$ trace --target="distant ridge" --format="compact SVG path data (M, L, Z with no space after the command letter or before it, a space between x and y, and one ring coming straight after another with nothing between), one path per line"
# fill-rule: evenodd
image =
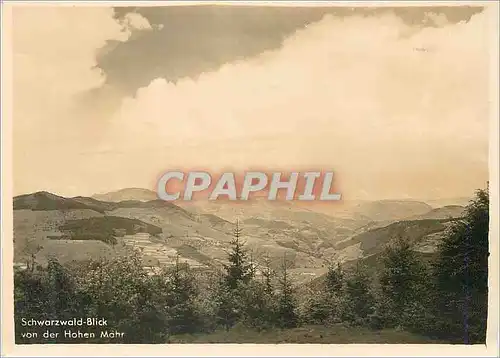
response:
M430 205L424 202L411 200L380 200L378 201L374 201L361 203L354 207L353 211L364 216L369 218L374 221L401 220L414 216L426 214L433 209Z
M424 201L433 207L436 208L448 206L462 206L464 207L468 205L472 199L472 197L458 197L454 198L450 198L434 199L421 200Z
M13 200L13 210L20 210L25 209L38 211L51 210L88 209L103 213L106 209L101 203L87 203L83 201L60 196L44 191L43 191L17 196Z
M464 216L466 210L464 206L456 205L448 205L442 207L436 208L422 215L418 215L410 219L420 220L431 219L442 219L455 218L459 218Z
M92 210L103 214L107 211L112 211L121 208L170 208L188 215L192 215L185 210L172 203L157 199L147 201L131 200L126 200L118 202L110 202L98 200L94 198L78 196L71 198L67 198L44 191L36 192L35 193L20 195L13 198L13 210L20 210L46 211L55 210L74 210L83 209Z
M112 202L133 201L150 201L158 199L156 192L148 189L140 188L125 188L120 190L103 193L99 194L95 194L91 197L100 201Z

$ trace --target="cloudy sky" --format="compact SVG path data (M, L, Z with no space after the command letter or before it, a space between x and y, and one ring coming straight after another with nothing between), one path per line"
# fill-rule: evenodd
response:
M343 197L357 199L406 198L444 198L469 195L477 188L484 187L488 177L488 52L487 13L480 8L373 8L309 7L175 6L136 8L37 6L32 5L13 8L14 164L14 194L45 190L64 195L85 195L128 187L154 188L158 177L167 170L196 168L209 170L263 168L289 171L313 168L336 171Z

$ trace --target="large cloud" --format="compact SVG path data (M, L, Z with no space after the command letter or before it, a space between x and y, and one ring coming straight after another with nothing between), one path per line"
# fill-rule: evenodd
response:
M341 190L348 198L421 197L468 195L487 180L488 110L488 39L484 14L475 15L468 23L449 24L443 19L439 28L420 28L404 24L396 15L337 17L328 16L289 37L280 48L240 62L226 64L217 71L204 73L195 80L187 78L174 83L158 78L129 98L124 99L120 108L112 115L106 109L76 106L77 94L102 85L104 75L94 68L96 51L109 40L127 41L131 27L151 28L136 14L125 17L125 24L117 23L108 8L54 8L15 10L15 28L15 189L17 193L43 189L67 195L82 195L129 186L154 187L156 178L162 171L174 168L246 168L250 167L295 169L317 167L336 170L341 181Z
M112 7L35 6L25 5L13 8L13 64L14 116L14 150L15 188L16 192L44 188L55 190L62 186L79 185L78 181L72 180L66 170L81 174L78 169L81 157L78 153L85 150L97 128L91 118L98 115L90 109L81 108L75 100L84 93L92 89L100 87L104 82L104 75L96 66L96 52L105 45L107 41L127 41L133 30L151 29L146 20L137 14L130 14L120 23L114 19Z
M152 177L160 170L178 167L281 167L293 169L299 167L326 166L338 171L344 188L353 197L363 194L369 197L467 195L487 180L488 68L488 42L485 14L478 14L467 23L450 24L437 28L419 29L406 25L396 16L338 18L329 16L288 38L280 49L243 62L224 65L219 71L203 74L195 81L187 79L172 84L160 78L138 91L135 97L126 99L108 131L117 141L107 143L101 149L116 153L116 170L130 160L137 160L134 170ZM110 157L98 157L103 165ZM129 171L129 179L139 176Z

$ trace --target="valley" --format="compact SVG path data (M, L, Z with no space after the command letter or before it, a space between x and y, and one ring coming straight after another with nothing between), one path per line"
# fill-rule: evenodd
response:
M311 281L325 273L329 264L337 262L351 262L377 255L393 237L402 236L413 242L418 251L432 253L442 234L452 222L463 215L463 206L455 205L436 208L422 202L396 201L333 203L330 210L323 204L316 207L295 202L269 201L257 197L244 203L230 203L223 201L195 201L178 205L153 198L154 192L135 188L89 197L64 198L45 191L14 197L14 247L15 263L19 266L32 259L44 266L52 256L63 262L112 258L134 250L141 252L144 267L152 271L159 267L173 265L177 259L201 270L213 270L223 267L237 220L242 230L242 238L257 272L268 262L277 270L285 257L290 264L290 274L297 283Z

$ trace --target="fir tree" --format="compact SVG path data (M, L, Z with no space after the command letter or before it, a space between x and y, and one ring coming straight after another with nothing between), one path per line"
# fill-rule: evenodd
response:
M310 292L308 299L305 305L305 315L304 319L308 322L314 324L327 324L337 322L341 320L342 301L344 293L344 273L339 262L337 265L329 264L327 272L325 276L325 283L323 287Z
M248 256L241 238L242 230L237 220L236 225L233 233L234 237L231 243L232 248L228 255L229 264L224 265L225 272L222 276L216 291L215 303L216 309L217 323L228 329L243 318L244 314L244 294L247 287L254 275L254 266Z
M296 311L296 306L294 296L293 287L290 280L288 270L286 259L286 255L284 258L282 268L282 274L279 281L279 286L280 288L278 298L276 316L277 314L278 325L282 328L290 328L298 326L298 317Z
M436 299L437 305L436 309L437 323L442 325L436 329L442 334L449 334L466 344L484 342L486 333L488 282L488 256L489 212L489 194L487 189L477 191L476 196L466 208L465 217L453 225L438 248L438 257L434 266L436 278L437 292Z
M265 283L256 280L252 280L244 289L243 296L244 308L243 321L246 326L259 330L272 327L275 323L275 311L273 295L268 293L266 288Z
M328 292L333 294L338 293L342 290L344 281L344 274L341 267L340 263L337 263L337 266L330 266L328 271L326 275L326 287Z
M177 256L174 268L168 273L167 300L169 308L168 311L169 315L168 322L171 334L190 333L195 332L197 327L197 323L199 319L195 303L197 292L193 276L191 274L188 265L182 265L179 261L179 256Z
M226 271L226 285L233 290L237 288L240 283L248 283L253 278L254 272L253 263L248 261L247 253L244 248L244 244L241 239L242 230L239 225L239 221L237 221L236 226L233 233L234 237L231 243L231 251L229 254L229 264L224 266Z
M242 318L243 314L242 306L243 304L242 297L242 291L236 289L242 285L236 282L236 288L232 288L227 284L227 276L221 275L219 282L212 298L215 308L216 323L228 330L238 322Z
M354 324L362 324L366 323L370 315L374 312L375 300L371 290L371 280L364 268L358 264L352 276L346 280L344 307L342 311L344 320Z
M265 293L270 296L272 296L274 292L274 288L272 282L275 275L275 271L271 268L271 264L270 260L268 256L266 256L264 260L264 269L262 270L262 274L264 286Z
M303 321L312 324L327 324L331 317L334 310L333 303L331 299L331 295L329 293L318 290L309 290L307 296L307 300L304 305Z
M390 317L384 317L388 325L397 324L406 327L414 326L419 315L424 313L427 302L428 293L426 289L426 282L428 279L427 271L423 263L417 256L408 240L398 237L395 241L386 247L382 260L384 265L380 278L381 289L383 304L387 305L382 309Z

